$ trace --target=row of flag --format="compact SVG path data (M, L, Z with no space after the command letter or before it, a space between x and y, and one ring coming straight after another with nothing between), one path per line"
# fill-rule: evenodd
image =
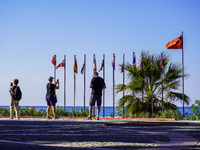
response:
M77 73L78 73L78 67L76 58L75 57L74 64L74 72ZM63 60L60 64L56 66L56 70L57 69L60 67L65 67L65 60ZM92 67L94 71L97 71L96 63L96 59L94 57L93 63L93 67ZM134 70L138 69L136 67L136 58L134 54L133 61L133 66ZM56 65L56 56L54 55L51 61L53 65ZM115 71L115 55L113 55L112 66ZM99 72L102 71L102 70L104 66L104 59L103 59L100 66ZM85 62L84 62L80 72L83 74L84 72L85 66ZM143 67L143 64L142 59L141 57L140 66L139 70L141 71ZM163 70L163 59L161 55L160 65ZM122 64L121 73L125 72L124 71L124 67L125 69L124 63ZM153 54L151 57L151 61L153 64Z
M166 48L169 49L179 49L183 48L183 40L182 35L174 39L168 43L166 44ZM78 73L78 69L76 57L75 56L74 65L74 72L77 73ZM65 67L65 60L63 60L60 64L56 66L56 70L57 69L60 67ZM93 67L92 67L94 71L97 71L96 62L96 60L94 56L93 63ZM115 54L113 54L112 66L115 71ZM51 61L53 65L56 65L56 56L54 55ZM133 68L136 69L136 59L134 54L133 59ZM104 66L104 59L103 59L100 66L99 72L101 71ZM84 72L85 66L85 62L84 62L80 72L83 74ZM161 58L160 65L163 70L163 59L161 55ZM142 59L141 57L140 66L139 70L142 70L143 65L142 63ZM124 63L122 64L121 73L124 72ZM153 62L153 54L151 57L151 62Z

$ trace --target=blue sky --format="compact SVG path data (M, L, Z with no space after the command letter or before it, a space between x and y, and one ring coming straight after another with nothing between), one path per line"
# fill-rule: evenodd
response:
M112 69L111 65L113 52L116 54L116 84L122 83L122 75L118 65L122 63L122 55L125 54L125 62L132 62L132 52L136 53L137 66L139 65L141 52L143 51L152 54L159 54L163 52L171 56L171 63L181 64L182 59L181 50L167 50L165 46L168 42L184 33L184 52L185 72L191 75L185 79L185 92L191 99L191 105L196 99L200 99L199 90L199 78L200 70L197 61L200 57L200 52L198 46L200 32L199 28L200 24L199 18L200 12L200 1L198 0L133 0L73 0L16 0L0 0L0 41L1 61L0 87L1 95L0 106L9 105L9 95L8 90L10 82L15 78L21 80L19 84L23 92L23 98L19 103L24 106L35 106L46 105L45 97L47 80L49 76L53 76L53 66L51 63L51 59L55 53L59 64L66 54L67 60L67 106L73 105L73 59L75 54L77 56L78 68L79 72L77 76L76 87L77 85L76 98L76 106L83 106L83 76L80 72L83 62L84 53L87 57L86 96L86 105L88 105L89 98L91 90L89 84L92 77L92 70L93 54L96 55L98 69L102 60L103 54L106 55L105 65L106 69L106 82L107 86L106 93L106 106L112 106ZM63 106L63 68L57 69L57 75L61 83L60 88L57 92L58 97L58 101L57 105ZM116 104L121 95L116 93ZM180 106L183 104L176 102Z

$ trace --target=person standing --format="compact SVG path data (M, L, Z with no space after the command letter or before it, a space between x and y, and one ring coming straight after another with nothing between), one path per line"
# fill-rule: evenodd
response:
M46 96L47 108L47 119L51 119L50 114L49 116L50 109L52 106L53 116L54 114L54 119L56 119L56 108L57 98L55 93L55 89L59 89L59 83L58 79L56 83L55 81L55 84L52 83L54 78L52 77L50 77L48 78L49 82L46 86L47 90Z
M22 96L22 93L19 86L18 85L19 81L18 79L14 79L13 81L14 82L10 84L9 93L10 91L10 118L8 119L12 120L14 115L14 110L15 108L16 117L19 121L20 117L19 106L19 102Z
M102 89L105 89L106 87L106 85L103 78L99 77L97 72L94 72L93 77L90 84L90 88L92 88L92 89L89 105L89 117L87 117L87 120L92 120L92 107L95 106L95 102L97 101L97 113L96 120L99 120L99 116L101 108L102 98Z

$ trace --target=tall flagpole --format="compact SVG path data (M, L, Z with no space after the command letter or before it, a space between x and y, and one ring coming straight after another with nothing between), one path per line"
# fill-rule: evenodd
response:
M163 66L161 66L162 72L161 76L162 82L162 113L163 111L163 107L164 109L163 102L163 74L164 70L163 65L163 53L161 53L161 58L162 64L159 64Z
M152 95L151 99L152 111L152 116L153 114L153 55L150 57L152 57L151 60L152 61L151 64L151 89Z
M74 71L74 109L73 107L74 110L73 111L75 112L75 98L76 92L75 94L76 90L76 80L75 69ZM76 55L74 55L74 63L76 60Z
M142 54L142 65L141 63L142 67L142 101L143 103L144 92L144 88L143 90L144 86L144 77L143 64L143 51Z
M183 116L185 114L184 109L184 57L183 44L183 30L182 33L182 90L183 94L182 92L183 106Z
M105 89L103 89L103 117L105 117ZM104 62L103 67L103 78L105 83L105 54L103 54L103 62L104 60L103 64Z
M64 68L64 111L66 108L66 55L64 55L64 63L65 61Z
M114 75L115 69L115 53L113 53L113 119L115 115L115 73Z
M84 112L85 110L85 100L86 86L86 54L84 54L84 65L85 63L84 68Z
M124 95L125 92L124 87L125 83L124 79L125 75L124 62L125 58L125 54L123 52L123 67L122 65L123 69L123 99L124 97L125 93ZM124 104L123 106L123 118L124 116Z
M94 63L96 63L96 60L95 60L95 54L93 54L93 66L94 68L93 68L93 74L95 71L96 64L94 64ZM95 105L93 109L93 115L95 116ZM94 66L95 65L95 66Z
M55 60L54 71L54 83L56 83L56 64L57 60L56 59L56 55L53 56L55 56Z
M133 61L135 57L135 52L133 52ZM133 78L134 76L134 64L133 65ZM133 91L133 103L134 101L134 89ZM134 61L132 62L134 63Z

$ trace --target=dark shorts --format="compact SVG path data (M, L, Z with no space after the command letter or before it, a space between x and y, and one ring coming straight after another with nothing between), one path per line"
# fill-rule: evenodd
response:
M90 99L89 106L95 106L95 102L97 101L97 106L101 106L102 101L101 97L103 96L99 95L91 95Z
M56 95L47 95L46 97L46 101L48 106L53 106L57 103L57 99Z

